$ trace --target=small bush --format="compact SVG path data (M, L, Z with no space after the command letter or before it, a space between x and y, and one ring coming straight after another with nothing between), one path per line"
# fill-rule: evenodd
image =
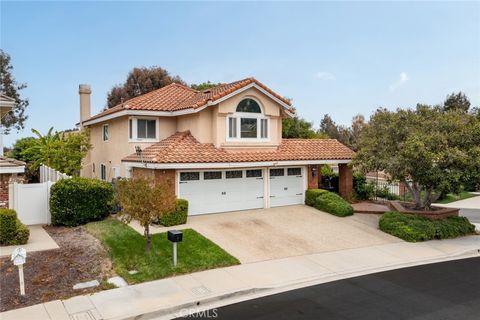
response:
M435 239L442 239L451 238L471 234L475 231L475 226L471 224L467 218L463 217L450 217L440 220L433 220L417 215L402 214L398 212L386 212L381 218L379 222L379 228L383 231L406 241L413 242L423 241Z
M319 189L307 189L305 195L305 204L309 206L314 206L317 197L322 194L328 192L327 190Z
M90 179L78 177L61 180L54 184L51 189L50 208L53 225L78 226L93 221L102 219L108 215L112 207L113 199L113 190L111 184L95 179Z
M371 184L367 183L366 176L356 171L353 175L353 191L354 189L356 199L361 200L365 200L370 199L373 197L374 191L375 186Z
M177 225L184 224L187 222L188 210L188 201L183 199L177 199L176 201L176 205L175 210L170 213L162 215L158 222L160 224L167 227Z
M30 232L29 231L28 227L20 222L21 221L17 220L17 232L15 238L15 243L16 245L25 244L28 242Z
M337 194L329 192L326 192L321 194L316 198L315 202L314 207L318 209L332 214L337 216L342 217L353 215L353 209L351 205Z
M13 245L26 244L28 240L29 236L29 229L18 220L17 215L15 211L10 209L0 209L0 245Z

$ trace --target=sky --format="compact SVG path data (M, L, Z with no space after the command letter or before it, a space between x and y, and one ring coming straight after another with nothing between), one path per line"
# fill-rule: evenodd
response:
M132 67L159 65L189 83L233 81L253 76L279 94L292 99L299 115L317 126L324 114L328 114L339 124L348 125L358 112L368 117L380 106L391 109L413 107L418 103L436 104L442 102L448 93L464 91L474 106L480 106L480 2L215 2L8 2L0 0L0 43L3 50L11 55L15 79L29 85L21 94L30 99L25 130L4 136L4 145L9 146L18 138L32 135L31 128L46 132L51 125L58 130L73 128L79 119L78 85L83 82L92 86L92 115L105 108L107 93L112 86L123 82Z

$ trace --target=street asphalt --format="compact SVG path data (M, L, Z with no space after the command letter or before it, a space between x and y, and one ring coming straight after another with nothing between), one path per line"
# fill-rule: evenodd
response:
M264 320L301 319L430 319L480 319L480 258L466 259L394 270L303 288L210 310L192 315L187 318L214 319L260 319Z
M467 217L472 223L480 223L480 209L460 209L460 215Z

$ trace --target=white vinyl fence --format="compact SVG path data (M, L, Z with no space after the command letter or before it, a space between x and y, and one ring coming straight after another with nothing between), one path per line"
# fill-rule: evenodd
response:
M17 213L17 215L21 222L27 225L42 224L51 224L51 215L49 206L50 194L50 187L56 182L62 179L67 179L71 177L55 170L47 166L43 165L40 168L40 183L23 184L13 183L9 185L9 208L14 209Z
M45 165L41 165L40 168L40 183L43 183L48 181L55 182L56 182L62 179L65 179L72 178L68 175L63 173L56 170Z
M17 215L21 222L27 225L42 224L51 224L51 216L49 208L50 189L54 182L47 181L42 183L25 184L13 183L9 185L9 207L17 212Z
M378 179L367 177L367 182L370 182L378 186L378 189L388 188L389 192L398 196L400 196L401 195L400 190L400 184L397 182L390 182L384 179Z

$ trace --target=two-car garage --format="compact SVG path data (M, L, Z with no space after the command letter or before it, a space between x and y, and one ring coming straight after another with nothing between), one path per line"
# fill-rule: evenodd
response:
M221 212L290 205L303 203L306 186L305 167L274 167L272 168L257 168L218 170L179 171L177 178L178 184L177 197L189 200L189 215L194 215Z

